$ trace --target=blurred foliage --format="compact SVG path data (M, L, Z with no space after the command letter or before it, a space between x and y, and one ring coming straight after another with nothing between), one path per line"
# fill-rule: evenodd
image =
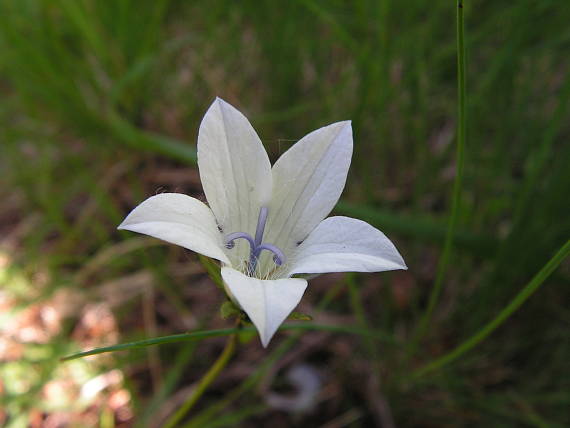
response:
M394 238L410 269L408 273L321 277L314 281L300 310L318 319L341 320L390 336L397 345L373 342L364 337L308 332L282 335L266 355L254 340L237 353L236 369L218 381L188 426L228 426L262 424L320 426L388 426L392 419L400 426L568 426L570 401L569 272L566 264L510 321L458 362L411 383L405 373L445 353L474 333L504 307L569 237L570 81L570 10L556 0L506 2L466 1L468 131L464 186L455 249L442 296L419 352L408 359L402 356L426 304L445 232L453 177L456 122L456 72L455 9L452 1L304 0L277 3L264 0L192 2L160 0L6 0L0 2L0 197L0 262L2 322L2 352L0 421L11 427L40 426L57 412L49 384L74 382L79 392L87 380L119 367L125 381L106 383L107 402L63 404L72 424L151 426L178 406L189 385L205 372L221 348L219 340L173 345L77 363L77 370L56 361L76 348L106 345L122 341L199 328L228 326L217 316L222 297L192 253L116 230L116 226L137 202L163 189L201 195L195 167L196 132L201 117L215 95L230 101L248 115L274 159L310 130L338 120L352 119L355 132L354 156L348 184L337 212L366 219ZM272 409L262 400L269 388L286 384L281 368L308 361L327 379L315 411L296 416ZM115 404L122 387L128 389L130 410ZM57 319L52 330L33 322L32 311L42 320Z

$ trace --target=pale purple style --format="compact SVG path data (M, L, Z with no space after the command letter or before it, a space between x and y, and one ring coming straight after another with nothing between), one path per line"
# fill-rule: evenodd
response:
M276 265L280 266L285 262L286 258L283 252L276 246L272 244L262 242L264 232L268 214L268 210L266 207L262 207L259 213L255 236L255 241L247 232L235 232L231 233L226 236L226 248L231 250L235 246L234 241L237 239L244 239L250 244L250 256L247 268L248 273L251 277L255 274L258 260L263 249L274 253L273 260Z

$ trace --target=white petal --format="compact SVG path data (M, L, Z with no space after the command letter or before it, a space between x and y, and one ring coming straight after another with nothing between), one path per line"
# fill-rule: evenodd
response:
M346 217L339 216L328 218L321 222L298 248L290 262L289 275L297 273L357 272L375 272L402 269L407 269L404 261L392 242L380 231L364 221Z
M272 169L273 179L273 193L270 208L265 241L278 246L286 253L293 249L298 241L304 240L317 224L327 216L337 202L345 185L352 154L352 129L349 121L332 124L312 132L299 141L280 157Z
M152 236L216 259L226 263L230 263L223 250L222 235L219 231L212 211L203 203L196 199L183 194L175 193L164 193L150 197L135 208L131 212L119 226L118 229L128 230Z
M270 199L272 185L271 166L266 152L257 134L245 116L232 106L221 99L217 98L208 110L200 125L197 148L199 171L203 188L209 204L225 234L236 232L245 232L254 235L260 207L267 205ZM246 245L236 246L233 253L240 252L247 256L249 249Z
M272 280L262 280L249 277L234 269L227 267L223 267L221 273L224 281L230 292L249 317L257 329L263 346L266 347L278 328L298 304L307 286L307 280L295 278Z

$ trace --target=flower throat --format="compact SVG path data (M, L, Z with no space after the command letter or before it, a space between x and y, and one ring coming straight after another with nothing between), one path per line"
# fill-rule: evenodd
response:
M278 247L272 244L262 242L265 227L268 215L268 207L261 207L260 210L255 234L255 238L245 232L234 232L226 235L226 248L231 249L235 246L234 240L239 239L244 239L249 243L250 249L250 255L247 267L248 274L252 277L255 272L260 254L264 249L273 253L273 260L276 265L281 266L285 261L285 255Z

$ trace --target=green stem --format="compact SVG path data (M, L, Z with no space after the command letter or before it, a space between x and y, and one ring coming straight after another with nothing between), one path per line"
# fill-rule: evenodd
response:
M418 344L425 333L432 316L433 312L441 294L444 278L449 262L452 250L456 225L459 214L460 202L463 178L465 142L466 118L465 59L464 32L463 0L457 0L457 61L458 83L458 117L457 136L456 159L456 173L453 188L451 214L445 238L443 252L439 262L434 286L429 297L427 308L420 321L415 335L411 342L409 353L410 357L414 352Z
M217 377L223 369L228 363L235 351L237 338L237 334L232 334L229 338L223 351L215 362L199 382L188 399L168 420L163 426L165 428L174 428L192 408L204 393L208 387Z
M410 378L418 378L430 372L440 368L456 359L460 356L474 347L482 341L496 329L513 313L535 292L554 271L558 266L570 253L570 240L568 240L550 260L532 279L511 301L498 315L475 334L466 340L449 353L418 369L411 374Z

